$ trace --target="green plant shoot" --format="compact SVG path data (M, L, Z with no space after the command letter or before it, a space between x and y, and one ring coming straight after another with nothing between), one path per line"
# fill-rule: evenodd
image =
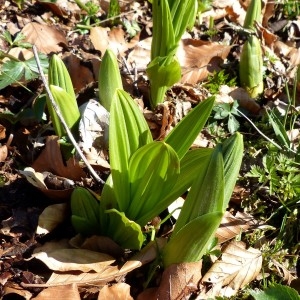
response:
M151 52L151 61L147 68L147 72L150 82L150 95L152 108L156 107L156 105L164 101L164 97L167 89L179 80L181 76L181 69L178 61L175 56L181 37L187 28L192 26L194 24L197 12L197 0L153 0L152 3L153 25Z
M123 89L122 80L120 75L119 68L116 56L112 51L108 49L104 55L100 66L98 80L99 98L101 105L105 107L107 111L110 111L111 102L117 89Z
M53 55L50 60L49 67L49 71L48 80L50 88L57 105L61 112L64 119L71 130L75 131L80 117L80 113L78 107L74 90L70 76L63 62L57 55ZM49 99L47 97L47 105L48 109L53 125L55 132L57 136L61 137L65 135L65 130L58 117Z

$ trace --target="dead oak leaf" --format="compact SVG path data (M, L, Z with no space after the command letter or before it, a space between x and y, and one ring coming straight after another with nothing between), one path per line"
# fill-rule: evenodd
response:
M130 294L130 285L129 285L125 283L118 283L111 286L105 285L100 291L98 296L98 300L102 299L111 300L118 299L129 300L133 300L133 299Z
M45 289L39 293L37 297L33 298L35 300L59 299L70 300L81 300L77 285L75 284L69 284L69 285L50 287L46 289Z
M221 68L219 66L222 61L226 59L229 53L232 46L224 45L217 43L198 40L189 39L185 39L181 41L181 42L177 52L177 56L182 69L183 76L182 77L181 82L193 85L207 78L208 74L218 70Z
M218 239L219 243L222 243L231 239L235 237L241 233L242 232L248 229L250 225L246 222L248 221L243 218L245 216L233 216L230 212L226 211L223 217L220 225L218 229L217 228L216 236Z
M90 31L90 37L91 41L94 46L95 49L101 51L102 56L103 56L106 50L109 49L113 51L116 55L121 55L126 51L128 50L128 46L126 41L125 38L125 33L123 29L121 28L115 27L111 29L102 27L93 27Z
M201 293L201 299L213 298L218 296L225 297L230 297L236 295L239 289L243 288L250 282L256 278L260 271L262 266L262 253L257 249L252 248L246 249L246 243L233 241L225 249L220 260L216 261L202 279L203 289ZM209 289L205 289L205 283L208 283L212 287Z
M114 258L109 255L85 249L55 249L52 251L46 251L36 252L31 256L38 259L44 263L52 270L63 272L73 271L77 271L88 272L92 270L100 274L103 271L115 261Z
M43 53L48 54L52 52L58 52L62 50L62 45L67 45L67 41L65 36L62 32L58 30L53 26L49 26L45 24L41 24L34 22L30 22L24 26L21 32L25 37L25 41L30 43L36 46L39 52Z
M42 172L47 171L59 176L74 180L79 180L85 176L85 172L81 168L78 162L73 157L68 160L65 165L63 160L59 145L57 136L47 136L46 146L40 155L35 161L31 167L37 172Z

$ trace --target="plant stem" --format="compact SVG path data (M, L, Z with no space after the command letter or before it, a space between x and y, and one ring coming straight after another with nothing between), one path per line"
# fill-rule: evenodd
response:
M92 167L89 163L79 147L69 128L64 119L60 111L59 107L58 107L50 90L46 79L42 69L38 55L36 46L34 44L32 48L33 50L34 56L38 67L39 73L44 84L45 88L46 91L48 95L52 105L56 113L66 132L71 142L75 148L77 152L85 164L91 174L95 180L99 183L104 184L104 181L100 178Z

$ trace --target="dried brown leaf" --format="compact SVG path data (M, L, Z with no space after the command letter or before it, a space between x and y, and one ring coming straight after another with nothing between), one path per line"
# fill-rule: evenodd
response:
M93 27L90 31L90 37L91 41L93 44L95 49L101 51L102 57L108 48L112 50L116 55L120 55L124 54L124 52L128 50L127 42L125 40L125 33L122 28L115 27L111 29L102 27Z
M210 42L198 40L189 39L185 39L181 41L181 42L177 52L177 56L181 66L183 75L181 81L181 82L193 85L207 78L208 74L220 69L219 65L228 55L232 46L222 45L214 42Z
M42 172L47 171L59 176L74 180L79 180L87 175L85 173L74 158L71 158L64 164L62 156L59 145L57 136L48 136L47 139L45 148L40 155L35 161L32 166L33 169L38 172Z
M62 50L62 45L67 45L67 41L65 36L62 32L58 30L53 26L49 26L45 24L40 24L35 22L31 22L26 24L22 30L21 33L25 35L25 41L30 43L36 46L39 52L43 53L48 54L52 52L58 52Z
M4 162L6 159L8 154L8 150L6 145L1 146L0 144L0 162Z
M208 283L210 287L202 290L200 299L206 299L210 297L222 296L223 297L230 297L236 295L239 289L241 289L250 282L255 279L261 270L262 262L262 253L257 249L252 248L246 249L245 243L233 241L225 249L220 260L216 261L202 279L202 283Z
M46 234L50 232L54 229L66 219L67 215L67 206L66 202L61 204L56 204L46 207L39 217L37 230L36 231L37 234Z
M75 92L77 93L83 89L90 84L96 81L95 77L98 76L98 70L100 63L98 60L98 69L95 65L96 70L96 74L93 73L90 68L83 64L80 58L72 53L68 53L63 56L63 60L67 68L70 75ZM96 64L95 60L93 64Z
M46 284L23 284L23 286L30 287L45 287L70 284L75 283L80 285L93 284L103 285L111 281L119 278L125 275L135 269L145 264L154 260L157 256L159 252L166 243L166 239L159 238L155 241L150 243L138 253L134 256L121 267L108 265L102 269L100 273L80 273L76 272L76 273L70 271L62 273L53 272ZM65 251L70 246L67 240L62 240L58 242L50 242L35 250L44 253L49 253L53 252L57 249L61 249L65 248ZM85 256L85 252L81 253L81 255ZM68 260L72 260L72 256L70 256ZM79 248L74 250L80 250ZM83 251L89 251L87 250L81 250Z
M152 37L149 37L145 39L138 42L130 53L129 53L127 61L129 65L134 65L134 67L138 70L145 70L147 66L147 65L150 61L150 57L151 47Z
M6 128L2 125L0 123L0 140L4 139L6 137L6 133L4 132L6 132Z
M40 260L48 266L52 270L63 272L73 271L77 271L88 272L92 270L96 272L100 273L104 270L115 261L114 258L106 254L92 251L84 249L59 249L51 251L46 252L44 251L40 252L36 252L31 256Z
M1 296L2 294L2 300L3 298L14 299L12 298L19 299L23 299L28 300L32 299L32 294L30 291L20 288L20 286L16 284L13 283L9 285L5 285L2 289Z
M111 286L104 286L100 291L98 296L98 300L104 300L102 299L109 300L133 300L133 299L130 294L130 285L129 285L125 283L118 283Z
M69 285L50 287L48 288L39 293L37 297L33 298L35 300L51 300L55 299L74 300L81 300L77 285L75 284L69 284Z
M283 265L274 259L271 260L271 261L274 265L276 268L277 272L282 279L289 285L296 277L294 277L288 269Z
M170 266L164 271L160 285L157 291L157 294L155 299L164 300L189 299L189 296L194 292L198 290L198 284L202 276L201 273L202 261L198 262L193 262L189 263L175 264Z
M249 228L249 225L245 219L233 215L227 211L226 211L223 217L220 225L216 233L216 237L218 238L219 243L223 243L235 237L241 233Z

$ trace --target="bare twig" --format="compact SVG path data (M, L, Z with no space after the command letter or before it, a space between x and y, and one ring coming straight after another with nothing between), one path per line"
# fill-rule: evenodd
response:
M71 142L75 148L77 152L85 164L91 174L95 180L99 183L104 184L104 181L100 178L92 167L89 163L79 147L69 128L64 119L58 106L57 105L51 92L43 71L41 66L37 51L37 49L35 45L33 45L33 51L36 62L38 67L39 73L43 82L47 93L53 107L56 113L66 132Z

